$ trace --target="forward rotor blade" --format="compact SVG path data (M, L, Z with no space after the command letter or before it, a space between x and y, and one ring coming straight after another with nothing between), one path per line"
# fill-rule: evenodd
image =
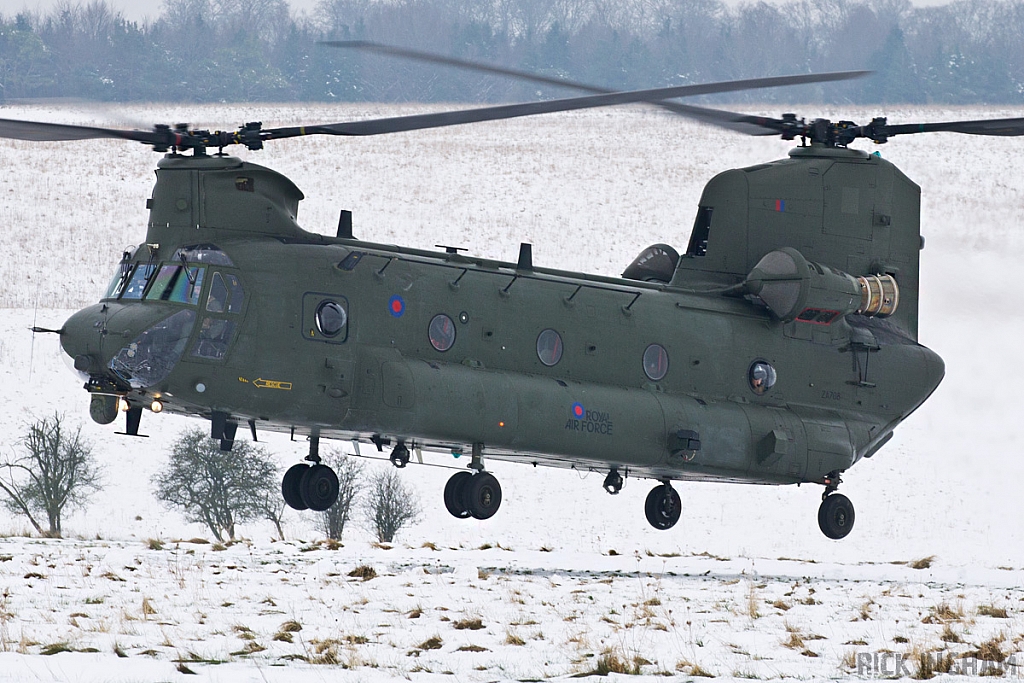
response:
M615 92L610 89L561 78L551 77L530 72L440 55L424 51L365 41L322 41L317 44L333 47L347 48L448 66L495 75L505 76L534 83L574 89L595 94L606 94ZM755 117L729 111L665 101L652 101L651 104L688 118L749 135L776 135L781 128L755 124ZM768 123L775 119L756 119Z
M865 70L771 77L610 93L572 98L470 109L437 113L324 125L263 130L263 139L274 139L317 134L350 136L373 135L416 130L574 110L642 102L654 102L669 98L852 79L865 75Z
M68 141L109 138L133 140L149 144L159 144L167 141L167 135L146 131L131 131L84 126L4 119L0 119L0 138L5 138L32 141Z

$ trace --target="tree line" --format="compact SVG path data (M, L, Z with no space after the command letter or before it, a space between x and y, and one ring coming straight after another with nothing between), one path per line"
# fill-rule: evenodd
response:
M771 102L777 99L853 103L1017 104L1024 100L1024 0L958 0L941 7L915 7L907 0L793 0L779 5L748 1L734 8L716 0L322 0L310 14L293 13L285 0L165 0L160 16L146 24L129 20L105 0L62 0L49 12L26 12L0 19L0 103L27 98L73 97L104 101L339 101L497 102L560 95L558 89L316 45L321 40L372 40L488 62L621 90L814 71L869 68L877 75L852 84L719 96L715 101Z

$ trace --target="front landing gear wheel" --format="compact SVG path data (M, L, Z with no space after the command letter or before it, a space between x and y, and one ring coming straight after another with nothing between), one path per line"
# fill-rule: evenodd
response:
M336 474L330 467L320 464L308 468L303 474L299 486L299 490L303 501L309 509L319 512L327 510L336 502L339 492L339 482Z
M299 463L293 466L286 471L282 481L282 495L287 505L293 509L301 511L309 508L303 500L300 489L301 480L306 471L310 468L308 465Z
M464 493L467 485L472 477L471 473L467 471L460 471L453 475L448 481L444 490L444 504L449 513L457 518L464 519L471 516L470 512L467 508L464 501Z
M818 521L821 531L829 538L838 540L847 536L853 528L855 517L854 507L848 498L840 494L832 494L825 497L820 505L818 513Z
M681 501L677 492L669 484L665 483L656 487L648 494L645 505L646 517L651 525L660 530L667 530L677 523L681 514Z

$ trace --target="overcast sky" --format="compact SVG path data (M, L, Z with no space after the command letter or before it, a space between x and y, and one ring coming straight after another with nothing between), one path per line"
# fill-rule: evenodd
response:
M110 4L120 9L129 20L141 21L147 18L154 19L158 17L163 4L163 0L109 0ZM0 0L0 13L10 17L25 9L48 11L56 4L57 0ZM318 0L288 0L293 10L311 12ZM949 0L911 0L917 6L931 6L948 4ZM725 0L729 5L739 4L740 0Z

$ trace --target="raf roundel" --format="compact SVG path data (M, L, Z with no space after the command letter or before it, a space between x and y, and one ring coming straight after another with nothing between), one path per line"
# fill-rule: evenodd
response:
M390 298L388 308L391 315L397 318L402 316L405 311L405 303L402 297L398 295L395 295Z
M585 414L584 408L580 402L574 402L571 407L571 413L574 418L578 419L582 419Z

